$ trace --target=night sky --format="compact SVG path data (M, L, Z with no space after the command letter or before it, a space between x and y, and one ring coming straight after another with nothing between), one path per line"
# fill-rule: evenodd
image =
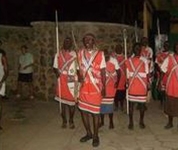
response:
M129 24L133 25L135 20L139 21L139 14L142 10L142 0L0 0L0 24L6 25L23 26L28 26L31 21L55 21L55 10L59 11L58 12L58 21L86 21L101 22L122 23Z

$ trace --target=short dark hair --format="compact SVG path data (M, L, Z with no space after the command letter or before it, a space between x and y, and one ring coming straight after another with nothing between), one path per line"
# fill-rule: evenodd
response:
M174 44L173 51L176 52L176 47L178 44L178 42L177 42Z
M29 48L25 45L22 45L21 48L23 48L27 49Z
M135 55L140 54L141 50L141 43L140 42L136 42L135 44L134 42L133 49L132 48L133 52ZM138 50L139 50L139 51L138 52Z
M82 40L84 43L85 38L88 36L92 37L94 39L92 39L94 43L96 38L95 35L92 33L88 33L86 34L85 34Z

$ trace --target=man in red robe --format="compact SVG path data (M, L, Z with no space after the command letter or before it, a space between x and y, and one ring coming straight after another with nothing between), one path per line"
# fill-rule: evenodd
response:
M69 111L69 128L73 129L75 127L73 118L74 118L75 109L76 99L77 93L74 91L78 88L76 87L77 81L77 68L76 55L75 51L71 49L72 45L72 41L69 37L64 40L63 47L55 56L53 67L55 72L58 79L58 82L56 91L56 95L55 99L60 102L61 106L62 126L62 128L66 128L67 126L67 116L66 112L68 108Z
M166 99L164 111L168 116L168 122L166 126L165 125L165 129L169 129L173 127L173 117L178 117L178 83L178 43L175 43L174 48L174 53L169 54L169 55L164 61L161 66L161 70L168 75L166 85L166 90L165 88L166 94Z
M148 75L149 71L148 62L145 58L141 56L141 44L139 43L135 43L133 47L134 57L130 57L126 62L127 77L128 91L129 110L129 123L128 127L129 129L133 129L134 127L133 116L134 108L134 104L136 103L138 104L137 108L139 109L140 113L140 117L139 124L140 128L145 128L144 119L144 115L146 108L145 104L147 100L148 84L149 84Z
M105 69L106 65L103 51L98 50L95 44L95 37L93 34L89 33L84 36L83 40L84 48L83 48L78 52L79 64L79 78L81 82L79 97L78 106L81 112L82 120L86 131L86 135L80 139L80 142L85 142L91 139L93 139L92 143L93 147L97 147L99 144L98 127L99 129L99 121L100 107L103 94L104 96L105 86ZM93 120L93 132L91 131L90 124L90 115L92 116Z

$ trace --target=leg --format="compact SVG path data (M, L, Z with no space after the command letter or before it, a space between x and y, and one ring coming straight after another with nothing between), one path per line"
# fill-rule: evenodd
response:
M139 110L140 108L140 120L139 124L140 128L144 129L145 128L144 119L144 115L146 108L145 103L141 104L141 103L137 105L140 105Z
M114 110L117 111L118 109L118 100L119 102L118 97L118 90L117 90L115 95L114 102Z
M121 111L124 111L124 103L126 96L126 91L124 90L121 91L120 100L120 105Z
M89 114L87 112L81 111L81 115L83 124L85 128L87 134L79 140L81 141L79 142L85 142L91 139L92 139L92 134L90 124L89 118Z
M169 115L168 118L168 122L166 126L165 125L165 129L169 129L173 127L173 117Z
M99 124L99 115L95 114L92 114L93 120L93 133L94 131L93 136L93 142L92 143L93 147L95 147L99 146L99 138L98 134Z
M99 127L102 127L104 124L104 114L100 114L100 120Z
M30 99L33 99L34 97L33 84L34 83L30 82L28 84L30 96Z
M22 82L20 81L18 81L17 86L17 95L16 95L18 99L21 95L22 89Z
M133 121L133 116L134 108L133 110L134 106L134 103L133 102L129 102L129 122L128 129L132 130L134 126Z
M2 97L0 95L0 130L2 130L2 108L3 110L2 106L3 108L2 103Z
M166 94L164 89L162 92L163 104L163 108L164 110L164 106L166 101Z
M113 117L113 113L110 113L109 116L109 129L113 129L114 128Z
M61 107L62 111L61 113L62 121L62 126L60 127L65 128L67 127L67 123L66 112L66 104L61 103Z
M164 106L165 98L166 94L165 96L165 91L161 90L162 91L159 91L160 98L160 102L161 108Z
M69 127L72 129L76 128L75 127L73 119L74 118L75 110L75 106L68 106L69 110Z
M120 102L121 111L124 111L124 100L126 99L121 99Z

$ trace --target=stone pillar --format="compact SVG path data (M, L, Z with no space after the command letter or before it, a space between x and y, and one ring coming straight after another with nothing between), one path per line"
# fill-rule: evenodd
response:
M43 23L43 22L37 23L39 22L31 24L33 25L33 39L32 44L35 50L35 57L34 55L35 61L34 81L35 89L35 94L41 99L47 101L50 99L52 99L54 96L55 90L55 76L53 72L53 66L52 68L53 62L53 58L55 54L55 32L54 23L48 22Z

